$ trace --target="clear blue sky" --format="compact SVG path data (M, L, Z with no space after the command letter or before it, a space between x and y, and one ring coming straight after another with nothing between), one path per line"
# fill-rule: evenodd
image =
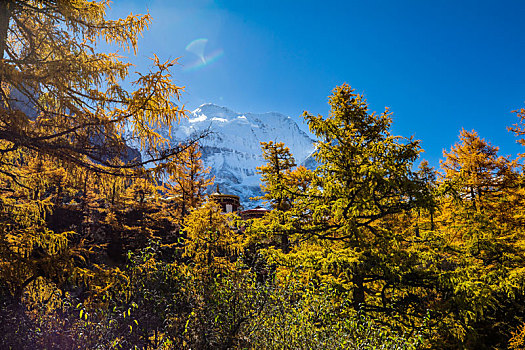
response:
M182 100L190 110L205 102L223 105L239 112L278 111L298 119L304 110L325 116L328 112L327 97L335 86L346 82L366 96L373 110L381 111L388 105L394 114L394 133L421 139L425 158L437 165L444 149L456 142L461 128L477 130L481 137L500 147L503 155L522 151L506 128L517 120L510 111L525 106L525 1L397 0L370 1L204 0L118 0L113 3L110 16L150 12L154 22L141 40L139 54L135 60L139 70L145 69L146 59L155 53L162 59L180 57L180 65L173 70L175 82L187 88ZM204 60L185 48L195 39L208 39L203 53Z

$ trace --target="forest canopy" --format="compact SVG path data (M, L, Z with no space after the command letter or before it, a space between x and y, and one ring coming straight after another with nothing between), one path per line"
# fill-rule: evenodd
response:
M2 58L1 87L2 111L0 125L0 138L3 143L1 154L10 154L18 150L34 152L41 158L47 157L68 166L78 166L102 173L114 173L168 158L179 150L170 148L168 142L154 130L162 125L169 125L183 116L185 110L173 102L179 98L182 88L173 84L169 69L176 61L161 62L155 55L152 59L152 68L148 74L130 74L131 63L116 52L101 52L97 47L104 42L122 50L136 52L138 39L151 21L150 15L133 15L117 20L108 20L105 15L110 1L14 1L3 1L0 5L0 53ZM151 157L142 160L128 156L130 142L138 145ZM124 82L130 83L134 90L124 89ZM9 161L5 160L4 172L8 172ZM129 163L119 165L119 160Z
M149 73L129 74L130 62L115 52L101 52L100 43L112 44L130 54L136 52L140 35L152 21L148 14L109 20L106 15L110 1L8 0L0 2L0 213L0 348L10 349L217 349L295 349L414 349L421 348L454 349L523 348L525 344L525 243L524 239L525 205L523 155L505 157L475 131L460 130L458 142L445 151L439 171L421 159L421 141L392 134L393 113L371 111L365 98L346 83L335 87L328 99L331 111L327 116L303 114L315 139L315 167L298 166L288 147L281 142L262 142L261 149L265 164L258 169L268 211L263 216L249 219L227 212L205 191L213 182L203 164L199 137L174 144L157 132L160 126L170 126L186 116L184 108L178 104L182 88L173 84L169 68L177 61L165 61L154 55ZM521 109L509 131L521 139L525 133L525 109Z

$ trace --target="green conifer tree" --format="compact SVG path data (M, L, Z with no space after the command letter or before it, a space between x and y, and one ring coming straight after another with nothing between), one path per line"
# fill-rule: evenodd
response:
M428 186L412 168L420 152L419 142L390 134L391 119L388 110L380 114L370 113L366 101L349 86L345 84L336 88L330 98L331 111L329 117L304 115L310 128L317 138L315 157L319 165L308 178L312 182L303 193L294 197L284 227L296 236L298 242L289 254L273 253L271 260L278 265L277 276L284 278L291 273L305 282L328 284L343 295L349 294L354 309L392 317L409 328L422 324L428 305L424 300L431 286L428 273L419 260L418 249L412 240L417 233L396 231L391 223L397 217L414 209L431 207L431 198ZM297 187L289 192L298 193Z

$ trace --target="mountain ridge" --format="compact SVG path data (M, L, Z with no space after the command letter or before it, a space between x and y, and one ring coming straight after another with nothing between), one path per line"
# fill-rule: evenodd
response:
M303 131L299 127L291 117L277 112L255 113L238 113L226 107L207 102L189 113L188 118L181 120L179 124L172 127L166 134L174 143L182 141L192 135L207 129L211 132L209 136L201 141L202 159L205 167L210 167L210 177L215 176L215 184L219 186L221 192L238 195L245 206L259 205L261 201L250 201L251 197L261 196L260 181L260 176L255 168L264 164L260 142L284 142L294 157L297 164L301 164L309 158L314 150L314 140ZM216 186L210 186L209 192L213 192Z

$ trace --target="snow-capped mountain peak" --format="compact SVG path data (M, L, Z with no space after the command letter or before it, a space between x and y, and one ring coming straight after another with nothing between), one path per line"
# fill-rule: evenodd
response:
M215 183L219 185L222 192L239 195L244 204L249 206L249 198L261 195L260 186L260 178L255 168L264 164L260 143L269 141L284 142L293 154L297 164L301 164L314 150L313 140L297 126L293 119L288 116L276 112L262 113L238 113L227 108L213 104L203 104L195 110L171 130L171 139L175 141L183 140L194 133L208 129L212 132L206 139L201 142L204 166L210 167L210 175L215 177Z

